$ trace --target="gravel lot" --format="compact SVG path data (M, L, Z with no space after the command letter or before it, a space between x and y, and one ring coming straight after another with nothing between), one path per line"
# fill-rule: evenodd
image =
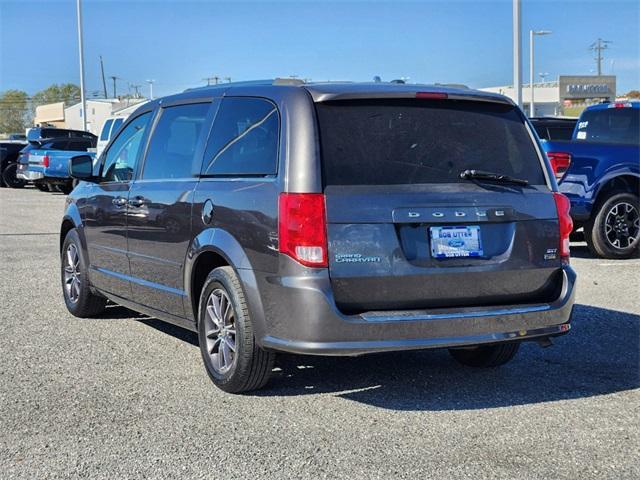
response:
M580 278L572 332L546 350L527 343L513 363L491 372L460 367L443 351L396 353L348 359L283 356L267 390L244 396L232 396L215 389L205 374L194 334L118 307L111 307L102 319L74 319L65 309L59 284L58 231L65 196L30 189L0 191L0 325L0 478L266 478L626 478L640 478L640 397L639 393L640 291L638 284L640 260L612 261L591 258L583 244L573 244L574 264Z

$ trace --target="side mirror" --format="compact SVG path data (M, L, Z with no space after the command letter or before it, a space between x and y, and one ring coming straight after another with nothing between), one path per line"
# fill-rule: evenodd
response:
M90 181L95 181L97 180L93 173L93 157L86 155L81 155L70 158L70 162L69 171L71 177L79 180Z

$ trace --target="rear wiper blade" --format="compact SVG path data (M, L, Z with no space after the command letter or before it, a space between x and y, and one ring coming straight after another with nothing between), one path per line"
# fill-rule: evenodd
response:
M472 179L485 180L492 181L500 183L507 183L521 185L525 186L529 184L528 180L511 177L507 175L499 174L485 171L477 170L472 170L468 169L460 172L460 178L465 179Z

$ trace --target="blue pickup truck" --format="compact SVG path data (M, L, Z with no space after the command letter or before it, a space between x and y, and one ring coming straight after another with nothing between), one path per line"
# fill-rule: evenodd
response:
M576 126L571 141L543 141L544 148L555 172L559 188L571 201L571 212L576 228L582 227L588 247L594 254L603 258L621 259L637 255L640 243L640 102L617 102L591 106L584 110Z
M47 138L29 139L29 144L20 153L16 175L17 178L33 182L36 187L44 191L52 191L56 189L66 194L70 193L74 185L73 181L69 174L69 162L72 157L80 155L96 155L87 151L96 147L97 137L87 132L78 132L60 129L49 129L44 133L53 137Z

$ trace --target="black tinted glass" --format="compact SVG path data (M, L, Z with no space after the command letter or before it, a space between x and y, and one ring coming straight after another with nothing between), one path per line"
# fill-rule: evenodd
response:
M528 180L530 184L543 185L545 181L540 161L533 142L517 109L509 105L485 102L442 100L368 100L360 101L329 102L317 104L323 167L325 185L381 185L460 182L460 173L467 169L483 170Z
M210 175L276 175L277 169L279 119L276 107L270 102L262 99L252 98L225 98L216 117L205 155L203 173Z
M67 149L71 151L85 151L86 153L87 149L91 146L90 142L86 141L70 141L68 145Z
M611 108L585 111L581 116L576 134L576 140L597 143L608 143L631 144L636 145L640 143L640 109L627 107L623 108Z
M549 127L549 139L554 140L569 140L572 138L574 127Z
M202 103L171 107L163 109L161 116L151 138L146 158L142 178L147 179L174 178L184 178L192 176L192 165L195 151L207 113L210 107L210 103Z

